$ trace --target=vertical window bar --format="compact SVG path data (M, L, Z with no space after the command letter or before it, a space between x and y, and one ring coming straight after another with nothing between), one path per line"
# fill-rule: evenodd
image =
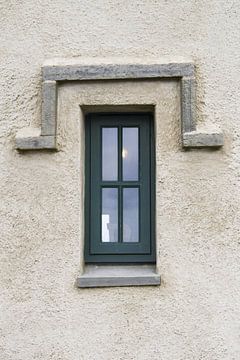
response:
M118 177L118 181L122 181L122 127L119 127L118 130L118 174L119 172Z
M123 242L123 215L122 202L123 204L122 195L122 186L119 186L119 190L118 194L119 198L118 197L119 205L119 241L120 243Z
M122 187L123 186L119 185L118 197L119 211L119 215L118 219L119 223L118 225L119 229L119 236L118 240L121 244L123 238L122 233L123 235L123 224L122 204ZM122 128L120 125L118 128L118 175L119 173L118 181L122 181Z
M141 169L142 165L141 156L142 156L141 151L141 128L139 125L138 130L138 181L142 182L141 181ZM140 190L139 193L140 195Z

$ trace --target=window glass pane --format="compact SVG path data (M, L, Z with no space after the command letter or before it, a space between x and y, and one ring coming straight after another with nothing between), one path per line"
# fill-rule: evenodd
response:
M139 189L137 188L124 188L123 191L123 242L139 242Z
M102 128L102 180L113 181L118 180L118 129L116 128L111 128L107 127L109 128Z
M139 148L138 144L139 132L137 127L125 127L124 129L123 127L122 142L122 148L123 170L123 180L138 180L139 155L138 157Z
M101 237L101 241L104 242L118 242L118 189L116 188L102 188L102 205L101 224L102 232Z

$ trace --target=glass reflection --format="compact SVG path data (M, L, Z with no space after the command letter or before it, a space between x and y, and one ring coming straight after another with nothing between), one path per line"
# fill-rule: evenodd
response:
M137 188L124 188L123 191L123 242L139 242L139 189Z
M122 140L123 147L122 150L123 174L123 180L127 180L134 181L138 180L138 166L139 158L138 154L139 150L138 151L139 146L138 143L139 135L138 128L136 127L125 127L124 129L123 127Z
M104 242L118 242L118 189L116 188L102 188L102 203L101 226L102 232L101 237L101 241Z
M102 180L107 181L114 181L118 179L118 129L116 128L102 128Z

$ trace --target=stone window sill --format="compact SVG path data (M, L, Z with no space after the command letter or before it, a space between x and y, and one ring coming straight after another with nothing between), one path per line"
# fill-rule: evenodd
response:
M77 278L77 287L83 288L96 287L131 286L153 286L160 285L161 280L160 275L156 273L156 267L153 265L86 265L84 273Z

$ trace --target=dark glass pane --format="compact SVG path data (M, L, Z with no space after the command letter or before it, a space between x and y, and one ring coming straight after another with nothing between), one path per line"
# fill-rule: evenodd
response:
M123 242L139 242L139 189L137 188L124 188L123 191Z
M138 180L139 158L139 129L136 127L125 127L124 129L123 127L122 142L122 152L123 174L123 180L127 181L129 180L131 181Z
M102 128L102 180L107 181L114 181L118 180L118 129L116 128Z
M101 241L104 242L118 242L118 189L116 188L102 188L102 204L101 225L102 231L101 237Z

